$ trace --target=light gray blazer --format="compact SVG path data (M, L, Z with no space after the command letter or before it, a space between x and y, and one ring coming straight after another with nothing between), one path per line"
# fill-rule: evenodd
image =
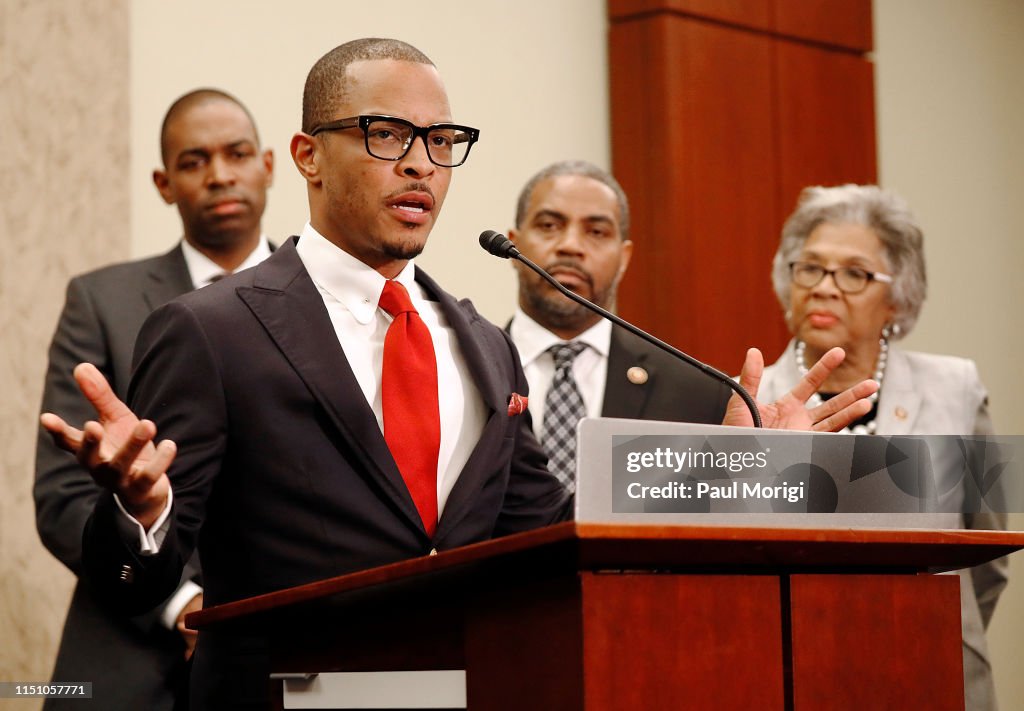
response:
M912 352L890 345L889 356L879 401L876 433L889 436L914 434L991 435L994 431L988 411L988 397L973 361L959 357ZM959 571L961 582L961 605L966 707L968 711L996 711L996 702L985 636L985 628L990 620L997 600L1007 582L1008 560L1001 558L987 564ZM795 343L791 341L776 363L766 368L759 387L758 401L772 402L787 393L800 379L794 356ZM1006 514L948 514L950 520L939 525L949 528L1006 529Z

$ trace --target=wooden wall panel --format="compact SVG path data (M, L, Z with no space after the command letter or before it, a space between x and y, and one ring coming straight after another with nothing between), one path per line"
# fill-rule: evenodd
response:
M769 281L770 266L783 220L793 208L799 189L811 183L875 182L876 170L872 64L847 46L826 46L825 40L870 47L870 0L797 0L790 7L787 0L609 0L609 51L613 170L630 197L636 245L632 264L620 290L620 314L669 342L728 372L737 372L746 347L759 346L771 363L789 340ZM796 38L796 34L816 37L812 42Z
M641 15L658 13L684 15L706 18L715 21L735 24L757 29L770 30L774 27L774 0L608 0L608 15L615 22Z
M932 711L964 710L961 649L945 642L960 635L958 615L936 616L934 610L955 610L959 605L959 576L833 575L808 574L791 576L793 711L862 711L866 709L928 709Z
M623 316L688 352L728 372L737 372L747 345L744 323L771 294L766 276L774 244L760 237L777 233L778 214L760 208L777 202L774 175L778 158L774 138L771 41L765 36L675 15L612 28L613 63L644 80L634 82L621 97L616 94L612 109L613 169L630 198L633 209L634 259L621 288L619 306Z
M775 29L779 34L811 40L833 46L843 47L865 52L870 51L873 47L871 2L862 0L774 0Z
M820 43L865 52L873 49L871 3L866 0L608 0L608 16L614 22L658 14L685 15Z
M834 185L847 182L866 183L874 182L877 176L873 90L873 64L859 56L796 43L778 42L776 48L780 152L779 173L781 205L785 214L792 210L802 187L814 184Z
M628 709L695 709L779 711L784 710L783 650L779 577L768 575L692 575L583 573L583 637L586 708L604 711Z

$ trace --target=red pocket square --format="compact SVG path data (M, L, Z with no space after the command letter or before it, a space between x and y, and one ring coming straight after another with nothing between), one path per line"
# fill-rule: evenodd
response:
M509 417L521 414L527 409L528 402L528 398L518 394L519 393L513 393L510 395L507 413Z

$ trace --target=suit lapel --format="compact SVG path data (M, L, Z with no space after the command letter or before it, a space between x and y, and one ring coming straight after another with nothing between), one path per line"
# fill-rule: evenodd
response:
M511 361L511 352L497 354L487 347L488 334L492 334L506 343L496 328L484 320L470 307L464 308L442 289L428 276L417 268L416 279L430 297L437 300L448 324L455 332L459 347L478 391L488 410L480 437L449 494L436 531L435 540L440 541L452 530L471 508L478 492L495 468L503 442L508 415L509 377L501 364ZM496 360L496 356L505 356L503 360Z
M920 392L915 388L915 378L909 360L901 349L890 345L886 371L879 396L877 420L877 430L879 434L890 435L904 435L909 434L916 429L917 420L920 415L922 399Z
M508 402L507 381L500 377L493 367L493 354L486 352L482 337L486 329L492 328L492 324L486 322L471 308L465 309L450 295L445 292L428 276L417 268L416 273L416 280L424 289L430 298L437 300L448 323L456 334L461 352L469 368L475 384L488 408L504 412Z
M358 384L338 339L320 294L307 273L295 249L295 240L290 240L256 268L252 287L238 287L237 292L266 330L289 363L324 409L363 470L396 505L411 525L423 532L422 522L380 430L375 417Z
M654 385L656 373L651 363L647 363L646 354L632 349L620 328L612 327L607 368L606 385L601 416L636 419L641 418L648 395ZM626 374L632 368L640 368L646 375L646 381L639 384L632 382Z
M193 290L193 286L180 243L174 249L152 262L147 274L147 280L143 290L143 298L150 312L179 296Z

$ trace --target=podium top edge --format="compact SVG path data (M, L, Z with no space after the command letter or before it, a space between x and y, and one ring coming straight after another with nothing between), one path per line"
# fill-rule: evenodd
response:
M734 572L749 569L762 573L768 570L809 572L818 569L907 573L955 569L973 566L1024 548L1024 532L946 529L774 528L674 525L635 525L567 522L343 575L212 607L189 615L186 621L191 628L200 629L284 608L300 606L330 598L460 575L486 565L490 574L507 569L512 574L528 575L539 569L578 572L616 570L672 570L685 573L691 570L728 569Z

